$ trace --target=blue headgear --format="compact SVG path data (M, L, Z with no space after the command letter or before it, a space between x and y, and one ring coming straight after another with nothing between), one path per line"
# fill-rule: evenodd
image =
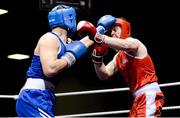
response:
M59 26L65 28L68 32L69 35L72 35L76 30L76 13L74 8L69 6L63 5L59 5L55 7L49 12L48 17L49 25L51 29L56 27Z

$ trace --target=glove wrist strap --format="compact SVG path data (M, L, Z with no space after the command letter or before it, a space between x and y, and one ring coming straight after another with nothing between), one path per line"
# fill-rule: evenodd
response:
M98 56L93 54L91 55L93 63L98 64L102 63L103 61L103 56Z
M75 57L72 53L68 52L66 52L61 58L65 59L67 61L68 65L68 67L70 67L76 62L76 58Z
M95 42L102 45L103 43L104 45L104 41L105 37L103 34L97 33L96 32L95 39L94 37Z

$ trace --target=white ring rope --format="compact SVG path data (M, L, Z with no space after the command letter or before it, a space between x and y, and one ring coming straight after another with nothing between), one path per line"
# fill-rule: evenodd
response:
M73 92L62 93L58 93L54 94L57 96L65 96L76 95L91 94L100 93L115 92L126 91L130 89L127 87L124 88L120 88L110 89L96 90L85 91ZM175 86L180 85L180 82L175 82L171 83L159 84L159 87L164 87Z
M77 95L89 94L102 93L113 92L126 91L130 89L128 88L116 88L114 89L109 89L97 90L83 91L75 92L61 93L57 93L54 95L59 96L64 96Z
M17 95L0 95L0 98L11 98L15 99L19 96Z
M120 111L114 111L100 112L88 113L78 114L66 115L58 116L61 117L74 117L87 116L94 116L105 115L116 114L129 113L130 110L122 110ZM163 107L162 110L169 110L180 109L180 106L171 106L167 107Z
M96 90L87 91L73 92L62 93L58 93L54 94L58 97L59 96L63 96L78 95L88 94L101 93L113 92L126 91L130 89L126 87L127 88L120 88L112 89ZM127 113L130 111L128 110L122 110L118 111L114 111L100 112L89 113L77 114L68 115L56 116L57 117L75 117L78 116L76 117L80 116L78 117L83 116L94 116L103 115L118 114ZM180 85L180 82L175 82L171 83L159 84L160 87L164 87L175 86ZM163 107L162 110L169 110L180 109L180 106L171 106L167 107ZM18 95L0 95L0 98L10 98L17 99Z
M130 89L127 87L123 88L119 88L111 89L95 90L85 91L73 92L61 93L57 93L54 95L58 97L61 96L65 96L76 95L91 94L100 93L115 92L126 91ZM180 85L180 82L175 82L171 83L159 84L160 87L164 87L175 86ZM0 98L10 98L17 99L18 95L0 95Z

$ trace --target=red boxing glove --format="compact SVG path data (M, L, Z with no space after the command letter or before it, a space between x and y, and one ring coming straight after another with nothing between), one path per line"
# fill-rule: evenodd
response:
M77 26L77 31L80 36L83 36L88 35L91 40L94 40L94 38L96 34L97 31L93 24L87 21L80 21Z
M107 53L109 47L108 46L104 44L100 45L96 45L95 43L93 50L92 51L91 58L92 56L92 61L97 64L100 63L104 62L103 61L103 55L104 57Z
M80 36L83 36L88 35L91 40L93 40L98 44L103 44L104 42L104 35L100 34L97 30L95 26L91 23L87 21L80 21L77 26L77 31Z

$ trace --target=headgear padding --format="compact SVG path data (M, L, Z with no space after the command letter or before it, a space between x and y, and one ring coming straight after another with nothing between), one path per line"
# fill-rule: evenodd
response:
M59 5L55 7L49 12L48 17L49 25L51 29L52 29L59 26L65 28L68 32L69 35L72 35L76 30L76 12L74 8L69 6L63 5Z
M120 26L122 30L120 38L125 39L126 39L126 38L131 36L131 28L130 23L125 20L120 18L116 18L116 20L115 25Z

